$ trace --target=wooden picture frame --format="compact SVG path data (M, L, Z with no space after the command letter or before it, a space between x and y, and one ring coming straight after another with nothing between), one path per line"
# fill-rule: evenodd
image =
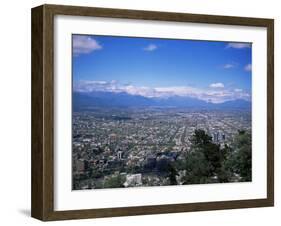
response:
M274 23L273 19L251 18L177 13L144 11L117 9L84 7L53 5L43 5L32 9L32 123L32 188L31 213L32 217L45 221L73 219L92 218L122 216L150 214L157 214L181 212L214 210L272 206L274 205ZM54 29L54 15L62 15L132 19L181 22L227 25L233 25L263 27L267 29L267 198L229 201L204 202L196 203L184 203L164 205L143 206L112 208L86 209L81 209L65 211L54 211L54 204L54 120Z

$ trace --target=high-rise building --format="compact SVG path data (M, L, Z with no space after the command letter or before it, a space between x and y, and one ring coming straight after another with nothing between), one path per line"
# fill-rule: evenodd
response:
M215 132L214 134L213 132L213 141L215 142L219 142L219 137L220 133L219 132Z
M118 151L117 153L117 157L120 161L122 159L122 155L123 155L122 151Z

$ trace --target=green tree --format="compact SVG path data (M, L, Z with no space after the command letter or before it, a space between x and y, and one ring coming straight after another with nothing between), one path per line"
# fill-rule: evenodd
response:
M212 142L212 138L203 130L199 129L195 130L190 140L191 142L191 148L186 158L186 171L185 184L207 183L211 181L215 178L215 174L221 166L221 159L220 146Z
M123 183L125 182L121 176L120 174L116 174L118 175L114 175L108 178L104 181L104 188L118 188L123 187Z
M221 161L221 166L217 172L218 180L221 183L230 182L232 177L232 172L228 170L227 166L226 165L228 157L232 151L232 148L229 146L225 144L223 148L220 149Z
M194 133L191 138L191 147L190 151L187 155L186 160L186 171L187 171L185 179L185 184L196 183L224 182L227 182L229 177L228 173L225 171L224 164L226 158L229 151L229 147L225 146L221 150L220 145L212 142L212 137L207 134L204 130L199 129L194 131Z
M171 164L169 164L168 169L168 175L170 183L170 185L177 185L177 181L176 177L178 174L178 173L175 167Z
M221 166L222 161L223 157L222 153L220 149L220 145L216 144L212 142L212 137L207 134L204 130L198 129L200 130L195 130L195 131L191 139L191 144L192 142L191 149L194 151L203 153L205 159L211 164L212 168L212 173L216 172Z
M210 177L212 176L213 168L211 164L206 159L204 155L201 151L192 151L187 155L186 162L186 174L184 180L184 184L199 184L206 183L210 182Z
M231 146L225 145L222 147L219 145L212 142L212 138L203 130L195 130L195 131L191 139L191 146L190 150L187 154L185 164L186 174L184 180L184 184L192 184L216 182L225 183L223 182L240 181L251 181L252 177L252 151L251 134L244 131L238 131L238 133L235 137L234 141Z
M243 181L251 181L252 177L252 148L251 133L248 133L244 131L238 131L238 133L235 138L232 147L233 145L233 150L230 155L227 161L226 162L226 166L227 170L237 175L239 175L240 179L238 180Z

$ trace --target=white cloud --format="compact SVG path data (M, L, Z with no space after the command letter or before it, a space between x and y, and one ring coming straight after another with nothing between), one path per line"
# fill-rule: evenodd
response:
M242 48L251 48L251 44L249 43L240 43L236 42L238 43L228 43L226 47L227 48L244 49Z
M252 71L252 64L247 64L244 68L244 70L249 72Z
M93 52L93 51L102 49L102 46L94 39L89 36L83 35L74 35L73 38L73 52L75 56L77 56L81 54L87 54Z
M149 87L141 86L143 87L138 87L131 85L126 85L128 86L123 86L121 89L121 90L126 92L132 95L139 95L147 97L155 97L157 96L155 92L155 89Z
M143 49L145 51L153 51L157 49L158 47L154 44L150 44Z
M133 95L140 95L149 98L167 98L173 96L190 97L195 98L209 102L216 103L221 103L227 101L238 99L250 100L251 96L249 93L245 92L241 89L232 89L234 90L225 89L223 83L215 83L211 84L210 88L200 88L188 86L181 86L159 87L155 87L155 88L143 86L138 87L130 84L121 84L115 80L110 81L80 81L74 84L74 91L79 92L88 92L99 91L120 93L123 92ZM216 89L212 88L215 87Z
M219 82L220 83L213 83L208 86L211 88L224 88L224 84Z
M230 69L235 67L235 65L230 63L223 65L223 68L226 69Z
M103 91L110 91L108 92L118 91L118 86L117 81L114 80L110 81L96 81L82 80L74 84L74 91L80 92L84 92Z
M166 96L166 97L175 95L182 96L196 96L200 93L203 92L199 89L194 87L188 86L173 86L169 87L156 87L155 89L159 96Z

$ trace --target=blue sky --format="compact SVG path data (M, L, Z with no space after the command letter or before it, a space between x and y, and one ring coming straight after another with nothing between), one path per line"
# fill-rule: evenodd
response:
M74 90L87 92L88 91L101 90L115 92L127 92L131 94L147 96L148 97L166 97L172 95L190 96L213 102L222 102L235 99L245 99L250 100L251 96L251 78L252 74L251 69L252 55L251 44L247 43L220 42L192 40L178 40L166 39L125 37L73 35L73 76Z

